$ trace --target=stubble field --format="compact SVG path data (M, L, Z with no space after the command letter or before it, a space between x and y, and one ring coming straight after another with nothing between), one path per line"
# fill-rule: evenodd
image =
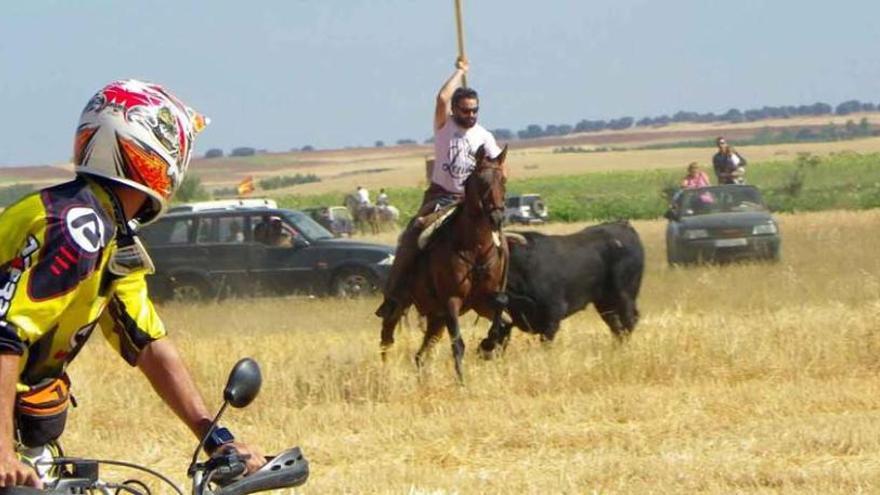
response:
M640 304L644 319L627 345L616 345L591 308L565 321L557 341L548 346L516 333L503 359L482 362L473 352L487 325L465 316L467 385L456 386L447 339L439 345L426 370L418 374L410 359L422 337L416 328L402 330L387 365L378 356L378 320L371 315L378 300L342 301L329 299L269 298L200 305L169 304L159 309L212 407L217 404L228 369L240 356L252 356L262 364L265 380L262 393L248 410L230 412L225 422L240 436L269 452L300 444L312 463L312 477L300 493L876 493L880 488L880 339L880 261L878 257L880 210L780 216L784 258L780 264L669 269L664 262L663 223L656 221L634 223L646 246L648 262ZM69 454L134 460L162 470L181 482L194 441L150 391L148 383L95 338L70 369L80 407L74 410L64 443ZM544 230L569 233L583 225L557 225Z

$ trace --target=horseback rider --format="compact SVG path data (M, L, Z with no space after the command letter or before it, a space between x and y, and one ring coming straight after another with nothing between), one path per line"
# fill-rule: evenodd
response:
M369 191L365 188L361 186L357 186L356 191L356 197L358 201L360 207L366 207L370 206L371 202L370 200Z
M447 209L460 203L463 197L465 181L476 167L475 153L483 146L487 157L494 159L500 155L501 151L492 134L477 123L479 101L477 91L462 86L462 80L469 67L467 60L460 57L456 63L456 70L441 88L437 97L434 118L434 165L431 177L431 184L424 194L421 208L400 237L395 258L384 291L385 299L375 314L385 319L409 305L409 286L407 276L419 252L418 238L423 229L441 216Z
M389 198L384 188L381 188L377 197L376 204L377 206L385 208L390 205Z

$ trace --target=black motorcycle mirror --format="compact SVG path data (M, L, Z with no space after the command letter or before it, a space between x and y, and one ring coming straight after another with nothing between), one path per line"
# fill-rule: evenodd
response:
M254 399L260 391L262 380L260 368L256 361L250 358L244 358L235 365L229 376L224 392L224 400L230 405L236 408L242 408L248 406Z
M188 469L188 475L192 476L195 471L195 466L198 460L199 453L203 448L206 441L215 428L229 404L236 408L243 408L250 404L258 394L261 387L262 378L259 366L256 361L250 358L243 358L237 362L231 371L224 390L224 402L193 454L191 463Z

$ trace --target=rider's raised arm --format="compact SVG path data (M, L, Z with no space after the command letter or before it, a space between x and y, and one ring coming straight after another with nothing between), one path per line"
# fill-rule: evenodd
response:
M444 84L441 88L437 96L434 120L434 129L439 130L444 126L451 111L451 101L453 93L462 85L462 78L467 73L469 66L467 60L459 58L456 63L456 70Z

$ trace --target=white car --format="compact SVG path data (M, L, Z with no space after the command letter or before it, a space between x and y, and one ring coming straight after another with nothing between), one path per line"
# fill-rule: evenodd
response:
M507 197L505 204L505 222L509 224L516 223L528 224L543 223L547 221L549 212L547 206L538 194L525 194L523 195L511 196Z
M247 199L232 199L207 201L183 204L174 206L169 209L167 213L182 212L196 212L212 210L227 210L241 208L277 208L277 204L275 200L263 198L251 198Z

